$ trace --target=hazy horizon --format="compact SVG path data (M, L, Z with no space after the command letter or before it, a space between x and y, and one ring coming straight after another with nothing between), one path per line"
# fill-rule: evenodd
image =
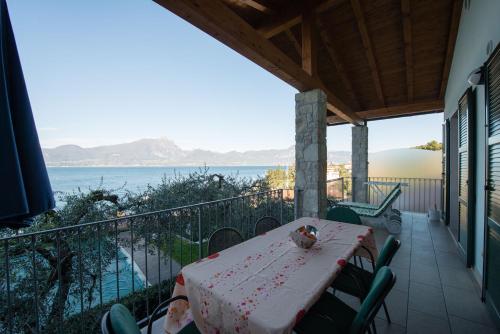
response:
M245 152L253 151L276 150L282 150L289 149L295 146L295 144L290 145L286 147L272 147L260 149L240 150L219 151L214 149L191 148L187 149L176 143L176 141L168 137L163 136L159 137L139 138L139 139L130 141L113 144L107 144L92 146L83 146L75 144L69 143L51 147L42 146L42 149L53 149L65 146L77 146L84 149L91 149L101 147L115 146L120 145L129 144L145 140L166 140L174 144L180 148L186 150L193 151L198 150L209 151L218 153ZM409 147L396 147L385 149L378 151L371 151L368 153L376 153L388 151L407 149L416 149L415 146ZM339 150L335 149L330 149L327 151L346 152L351 152L350 149ZM419 145L425 144L432 140L428 140L427 142L420 143Z

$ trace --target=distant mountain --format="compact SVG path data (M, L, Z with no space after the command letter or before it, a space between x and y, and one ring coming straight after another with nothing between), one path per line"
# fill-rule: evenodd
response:
M278 149L260 150L240 152L234 151L223 153L197 149L193 150L184 150L167 138L158 139L143 139L129 143L114 145L85 148L74 145L67 145L43 149L44 158L47 166L200 166L204 165L213 166L254 165L289 165L293 163L295 158L295 151L293 146L286 149ZM328 155L328 162L345 163L350 162L351 158L350 152L344 151L330 151Z

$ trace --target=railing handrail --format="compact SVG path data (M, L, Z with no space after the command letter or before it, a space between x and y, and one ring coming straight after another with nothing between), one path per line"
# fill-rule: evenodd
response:
M43 235L51 233L87 227L96 225L113 223L129 219L135 219L153 215L165 214L174 211L196 208L203 206L209 206L217 203L230 201L233 200L262 195L270 193L283 191L283 189L276 189L274 190L262 191L245 195L230 197L212 201L203 202L172 208L165 209L130 215L98 221L83 223L74 225L55 228L19 234L12 236L0 238L0 242L35 236Z
M425 178L407 177L398 177L380 176L369 176L368 179L373 178L378 178L395 179L412 180L433 180L438 181L443 179L441 178Z

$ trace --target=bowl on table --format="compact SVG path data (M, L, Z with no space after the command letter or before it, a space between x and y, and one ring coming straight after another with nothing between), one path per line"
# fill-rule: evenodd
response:
M294 231L290 231L290 236L292 240L298 247L306 249L311 248L315 244L318 239L318 229L311 225L306 225L300 227Z

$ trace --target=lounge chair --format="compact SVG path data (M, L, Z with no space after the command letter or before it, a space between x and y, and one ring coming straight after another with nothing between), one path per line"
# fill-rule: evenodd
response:
M392 205L397 199L401 193L401 184L398 183L387 195L381 203L380 205L376 205L358 202L339 202L335 204L338 206L350 208L358 214L363 222L363 224L376 227L384 226L391 234L399 234L401 231L401 222L400 213L398 210L392 209Z

